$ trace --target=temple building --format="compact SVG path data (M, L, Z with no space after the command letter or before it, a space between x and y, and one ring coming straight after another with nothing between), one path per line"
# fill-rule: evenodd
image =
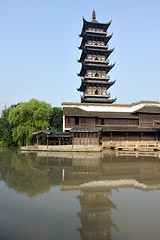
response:
M79 47L82 51L80 58L78 62L82 63L82 67L78 76L82 77L81 80L81 84L77 91L83 92L83 96L81 98L81 103L113 103L117 99L110 99L110 93L108 93L108 89L116 82L114 81L109 81L110 79L109 75L107 75L114 66L114 64L109 64L108 56L112 53L114 49L109 49L108 43L112 36L107 34L107 30L111 23L111 21L107 23L99 23L96 19L95 11L93 11L92 18L91 22L86 21L83 17L83 27L80 36L82 39L80 47Z
M80 72L78 75L82 77L80 86L77 90L82 92L81 103L62 103L63 111L63 131L72 133L72 144L76 145L101 145L102 149L107 148L118 148L116 149L124 148L124 143L122 147L122 142L129 145L132 150L138 150L139 148L138 143L145 142L155 150L160 149L160 145L156 145L160 140L160 109L158 101L141 101L130 104L116 104L114 103L116 99L111 99L108 90L116 81L110 81L110 77L107 75L114 66L114 64L109 64L108 58L114 49L109 49L107 45L112 36L107 34L107 30L111 23L111 21L107 23L100 23L96 20L95 11L93 11L91 23L83 18L83 25L80 37L83 37L79 48L83 51L82 52L79 61L82 65Z
M100 23L96 20L95 10L93 12L91 21L86 21L83 17L83 24L80 36L82 40L79 48L82 50L79 61L82 65L79 75L81 78L81 84L77 91L82 91L81 103L62 102L63 112L63 133L43 130L34 133L37 138L37 145L41 145L46 141L47 149L52 147L50 145L71 145L60 149L60 150L64 151L92 151L100 151L106 148L116 149L121 150L150 150L160 150L160 107L158 101L140 101L130 104L116 104L115 102L116 98L112 99L108 90L116 81L110 81L109 72L114 66L114 64L109 64L108 58L114 49L109 49L108 44L113 35L108 35L107 30L112 22Z

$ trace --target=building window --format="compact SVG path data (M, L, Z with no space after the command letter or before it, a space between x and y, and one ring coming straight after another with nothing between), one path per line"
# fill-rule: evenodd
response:
M78 125L79 123L79 117L75 117L75 124Z
M104 119L101 119L101 125L104 125Z
M82 124L86 124L87 123L87 119L85 118L81 118L81 122Z
M68 117L67 120L68 123L70 123L70 117Z
M98 90L95 90L95 94L98 95Z

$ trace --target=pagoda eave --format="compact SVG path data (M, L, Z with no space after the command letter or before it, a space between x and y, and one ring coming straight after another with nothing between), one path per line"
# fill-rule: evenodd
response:
M78 88L77 89L77 90L82 92L86 89L87 85L92 86L92 85L95 86L99 86L103 87L103 86L107 88L105 89L108 89L114 84L116 80L108 82L109 81L103 81L99 80L98 82L98 80L92 81L87 81L83 80L80 87Z
M84 48L81 55L79 60L78 61L78 62L82 62L87 55L88 54L96 54L103 55L107 58L108 58L110 54L114 51L114 48L110 49L105 50L107 49L96 49Z
M90 40L102 41L106 44L108 43L111 38L112 38L113 34L107 36L103 36L97 35L95 33L93 34L89 33L85 33L81 42L80 46L77 48L82 49L83 49L84 46L87 41Z
M104 66L106 65L100 65L92 64L88 65L90 64L84 64L83 63L82 68L79 74L77 75L80 76L84 76L86 72L86 70L99 70L106 71L106 75L115 65L116 64L109 65Z
M113 98L115 99L91 99L93 100L89 99L81 99L81 102L84 103L96 103L107 104L111 104L115 102L117 98Z
M87 27L89 27L96 28L96 27L100 29L104 29L106 31L110 25L112 21L112 20L107 23L100 23L97 21L90 21L92 22L86 21L83 17L83 24L82 31L80 35L81 36L85 31Z

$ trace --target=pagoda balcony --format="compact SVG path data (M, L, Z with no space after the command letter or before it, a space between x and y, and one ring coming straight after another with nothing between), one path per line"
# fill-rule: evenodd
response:
M107 64L105 63L109 64L109 59L107 60L95 60L89 59L85 59L84 63L98 63Z
M82 99L89 98L107 98L107 99L111 97L111 95L112 94L108 93L104 95L98 94L85 94L81 97Z
M88 44L86 43L83 48L83 49L88 47L89 48L93 48L102 49L106 49L106 51L109 47L108 43L107 45L100 45L96 44L98 45L94 44Z
M102 80L110 80L110 75L108 75L105 77L98 77L85 75L84 79L83 77L82 80L85 79L92 79L95 80L93 79Z
M86 29L87 30L83 33L86 34L84 33L89 33L93 34L91 33L98 34L102 34L100 35L104 34L102 35L107 35L107 31L98 31L94 29L90 30Z

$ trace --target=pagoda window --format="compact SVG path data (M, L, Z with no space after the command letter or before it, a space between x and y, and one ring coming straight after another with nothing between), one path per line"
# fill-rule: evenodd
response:
M106 75L106 73L104 72L102 72L102 77L105 77Z
M95 93L97 96L98 94L98 90L96 88Z
M95 60L99 60L96 56Z
M87 74L88 76L92 76L92 71L88 71Z
M95 77L99 77L99 74L97 73L96 72Z
M79 117L75 117L75 124L78 125L79 123Z

